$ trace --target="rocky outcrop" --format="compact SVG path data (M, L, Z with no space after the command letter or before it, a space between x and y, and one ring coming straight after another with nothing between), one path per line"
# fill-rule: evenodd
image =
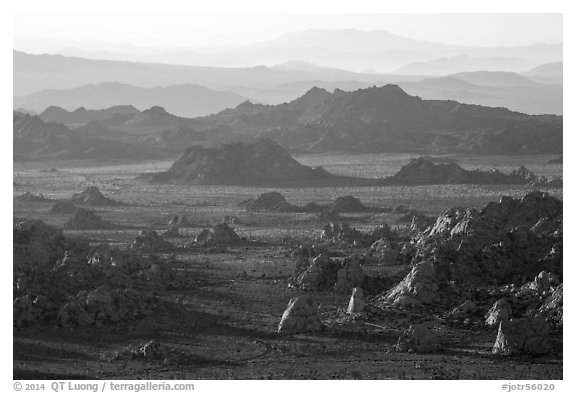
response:
M245 208L250 211L264 211L287 212L293 212L299 210L298 208L288 203L283 195L277 192L269 192L261 194L257 199L251 199L244 201L239 204L240 206Z
M192 244L205 247L225 247L238 245L245 242L238 236L234 230L224 223L220 223L211 228L202 230L195 238Z
M397 307L405 307L407 306L432 304L440 301L441 296L439 290L440 278L433 263L429 261L427 262L422 262L414 266L409 274L398 284L383 296L383 301Z
M366 276L360 265L360 258L357 254L347 258L343 261L342 265L337 274L337 280L334 286L334 290L338 292L345 293L362 284Z
M501 321L508 321L512 319L512 309L509 303L506 299L500 299L495 302L491 309L488 312L485 317L485 325L492 326L500 324Z
M348 306L347 310L347 314L351 315L360 313L365 309L366 304L362 288L358 287L353 288L351 297Z
M255 143L249 144L238 143L223 145L214 149L210 149L199 146L189 147L179 159L165 172L143 176L143 179L158 183L221 185L291 185L310 184L336 180L334 176L320 168L314 169L301 164L279 145L269 139L263 139Z
M278 332L293 333L299 333L304 332L317 331L321 329L321 324L317 312L317 308L312 298L307 295L302 295L290 300L286 309L283 314L280 322L278 326Z
M553 323L563 325L563 284L560 284L544 301L540 307L535 315L537 318L542 318Z
M93 186L88 186L85 190L78 194L74 194L70 199L73 203L77 205L90 206L110 206L119 205L123 203L108 198L103 195L97 187Z
M338 197L331 208L332 211L340 213L348 213L370 211L372 209L363 205L359 199L350 195Z
M467 170L454 163L436 163L424 157L421 157L413 160L404 166L393 176L384 179L384 184L391 185L417 185L440 184L522 184L536 186L545 186L562 187L561 181L554 179L549 180L543 177L539 178L523 166L509 174L505 174L495 169L487 172L476 170Z
M336 283L338 278L338 273L341 267L340 263L333 260L324 254L321 254L309 263L305 260L303 266L299 269L297 269L295 276L291 281L291 285L299 288L303 290L308 290L315 291L332 289Z
M504 197L498 202L490 203L480 211L473 209L452 208L438 217L435 224L422 234L416 242L416 261L423 260L433 261L443 278L462 284L502 284L521 281L525 275L535 275L544 269L556 274L561 274L562 216L562 201L541 192L532 192L519 199Z
M522 319L516 319L508 321L501 321L495 343L492 352L496 354L507 355L529 354L532 355L544 355L549 353L553 350L549 336L549 328L544 320L532 318L524 318Z
M379 264L388 266L401 264L404 262L400 255L400 250L397 243L384 239L380 239L373 243L367 253L367 258L374 261Z

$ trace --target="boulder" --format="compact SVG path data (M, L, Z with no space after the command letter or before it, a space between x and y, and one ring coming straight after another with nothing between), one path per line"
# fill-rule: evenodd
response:
M357 254L352 256L344 260L343 265L339 270L337 274L337 280L334 288L336 292L346 293L358 286L364 281L365 275L360 265L360 258Z
M544 291L550 289L551 286L557 286L559 282L558 277L552 273L544 271L541 271L535 278L533 282L533 288L540 291Z
M552 347L549 335L549 329L547 324L544 320L533 318L521 318L507 321L503 319L500 323L495 343L492 352L496 354L509 355L523 354L538 355L544 355L552 352Z
M363 205L359 199L350 195L346 195L348 196L339 197L336 199L330 211L341 213L352 212L363 212L371 209Z
M560 284L544 301L537 312L536 317L545 319L554 323L562 325L563 323L563 284Z
M287 212L297 211L298 209L287 202L284 196L278 192L269 192L261 194L257 199L250 199L239 203L240 206L245 208L250 211L264 211Z
M425 304L432 304L440 301L439 286L439 278L433 263L429 262L422 262L414 266L409 274L398 284L387 293L384 297L384 301L394 306L401 307Z
M412 326L405 330L399 338L395 347L396 351L425 352L438 352L442 347L439 341L428 326L424 325L420 325Z
M231 227L224 223L220 223L211 228L202 230L196 237L192 243L206 247L224 247L242 244L242 240Z
M314 258L310 264L301 272L296 272L298 276L297 276L293 285L303 290L326 290L331 288L336 284L338 277L338 272L341 266L341 265L324 254L320 254L318 257Z
M512 311L511 307L509 303L506 299L502 298L495 302L491 309L488 312L485 317L485 323L489 326L493 326L498 324L502 321L507 321L512 319Z
M352 290L352 294L348 306L347 313L353 315L351 314L356 314L361 313L364 309L366 304L362 288L356 287Z
M376 260L380 264L388 266L402 264L404 260L400 256L400 251L398 248L397 244L385 239L380 239L373 243L370 248L368 254L371 259Z
M278 326L278 332L298 333L301 332L317 331L321 329L320 321L317 312L317 308L312 298L307 295L302 295L290 300L286 309L283 314L280 322Z

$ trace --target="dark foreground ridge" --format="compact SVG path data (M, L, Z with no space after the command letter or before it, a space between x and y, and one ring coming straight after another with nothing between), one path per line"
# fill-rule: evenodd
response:
M461 184L499 184L526 185L548 187L562 187L561 179L549 179L538 177L523 166L507 175L495 169L487 172L476 170L467 170L454 163L442 163L436 164L429 159L421 157L413 160L402 168L399 172L389 178L360 178L334 175L320 167L312 168L301 164L292 157L289 152L272 140L265 138L255 143L249 144L239 143L225 144L213 149L196 146L189 147L181 157L166 172L143 174L140 179L154 183L189 184L193 185L290 186L300 187L305 186L375 186L400 185ZM283 209L294 210L284 205Z

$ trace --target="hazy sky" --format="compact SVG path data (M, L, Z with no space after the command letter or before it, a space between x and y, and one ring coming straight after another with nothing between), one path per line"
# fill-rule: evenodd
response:
M336 29L385 30L405 37L449 44L480 46L504 46L525 45L542 42L549 43L562 43L562 14L556 14L40 14L16 14L14 21L15 50L48 51L53 47L65 44L77 46L82 42L89 49L107 49L108 44L128 44L136 46L165 48L247 44L269 40L286 33L312 29ZM20 40L24 37L36 40ZM92 45L99 42L106 45Z

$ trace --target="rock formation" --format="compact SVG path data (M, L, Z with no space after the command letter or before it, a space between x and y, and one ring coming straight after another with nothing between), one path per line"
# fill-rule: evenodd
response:
M334 286L334 290L338 292L345 293L349 292L354 288L361 285L366 276L360 265L360 258L357 254L347 258L343 261L342 266L338 271L336 284Z
M297 333L313 331L317 331L321 329L320 321L317 312L317 308L312 298L307 295L302 295L290 300L286 309L283 314L280 322L278 326L278 332Z
M509 303L506 299L498 299L491 308L486 315L485 320L486 325L491 326L498 325L502 321L508 321L512 319L512 311L511 307Z
M262 194L256 199L251 199L241 202L239 205L245 208L250 211L265 211L288 212L293 212L298 210L298 208L288 203L283 195L277 192L268 192Z
M325 290L332 289L337 282L338 272L341 267L340 263L333 260L324 254L320 254L319 256L313 259L311 263L306 262L302 267L302 271L297 271L292 284L303 290Z
M430 304L440 301L439 284L440 279L433 263L428 261L419 263L414 266L409 274L397 285L386 294L383 299L386 302L398 307L404 307L413 305Z
M193 244L205 247L225 247L238 245L243 243L243 240L238 236L234 230L224 223L220 223L208 229L204 229L194 238Z
M544 320L532 318L524 318L522 319L516 319L508 321L501 321L495 343L492 352L496 354L509 355L525 354L536 355L544 355L552 352L552 347L549 336L549 328Z
M441 163L437 164L427 158L421 157L413 160L401 168L399 172L392 176L384 179L384 184L393 185L415 185L438 184L526 184L536 186L562 186L561 181L539 178L523 166L509 174L505 174L495 169L485 172L478 170L467 170L454 163Z
M347 309L347 313L351 315L360 313L365 309L366 304L362 288L356 287L352 289L352 294Z
M375 261L379 264L388 266L400 264L404 263L400 255L400 251L398 248L398 244L392 242L385 239L380 239L375 242L371 245L370 249L367 254L368 258Z
M92 206L112 206L121 204L121 202L115 201L104 196L97 187L93 186L88 186L85 190L78 194L74 194L70 199L73 203L77 205Z
M181 157L165 172L144 176L143 179L158 183L195 184L224 185L294 185L318 183L335 180L334 176L320 168L314 169L303 165L292 158L290 154L276 143L268 139L263 139L255 143L249 144L238 143L223 145L215 149L209 149L199 146L193 146L187 149Z

